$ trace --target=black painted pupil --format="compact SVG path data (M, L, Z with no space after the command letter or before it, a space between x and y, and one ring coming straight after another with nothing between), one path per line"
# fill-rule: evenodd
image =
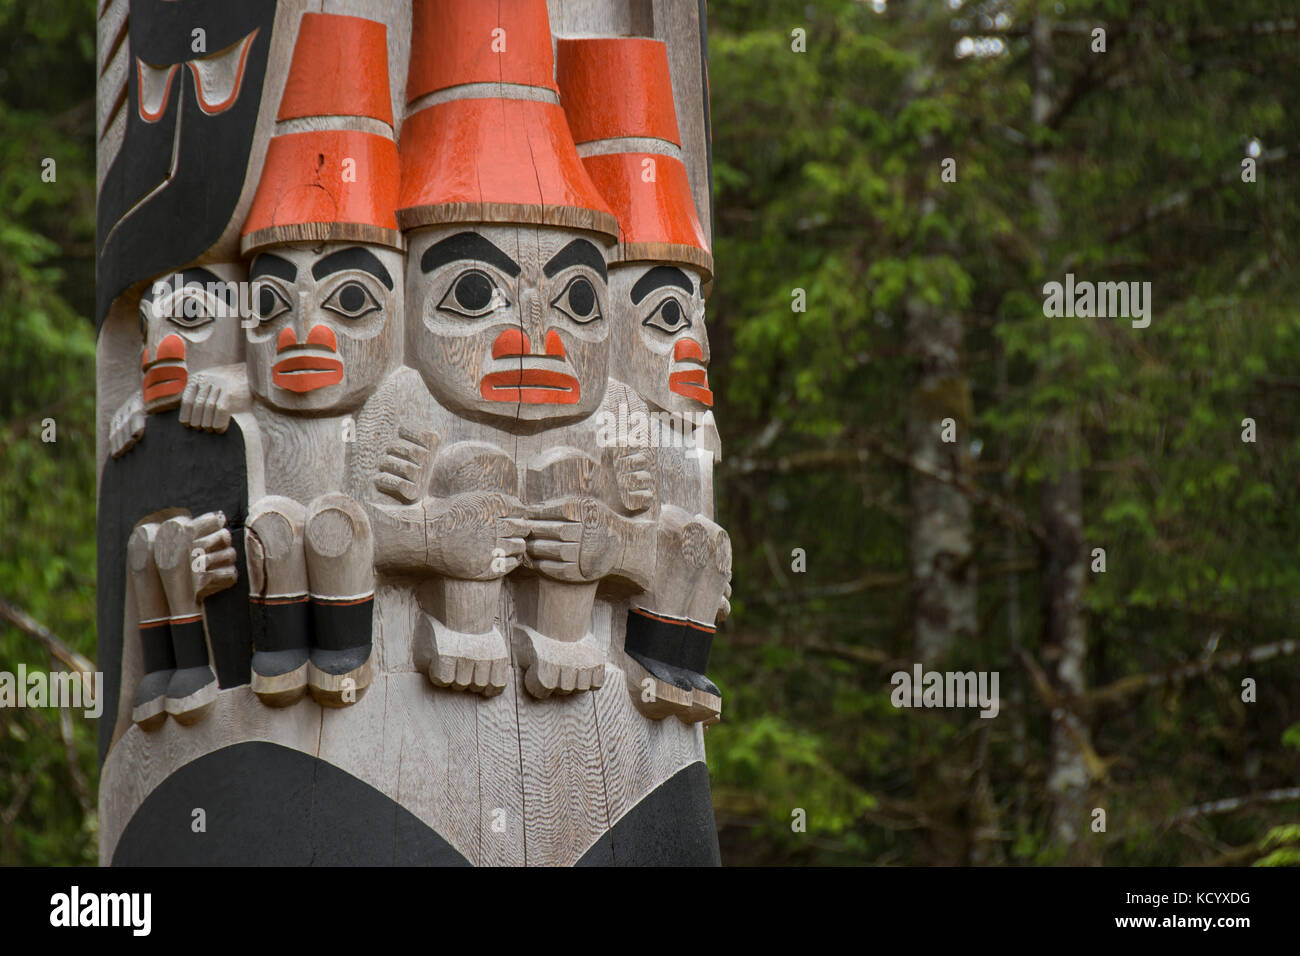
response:
M666 324L671 327L677 326L681 319L681 310L679 304L675 301L671 300L664 305L662 314Z
M595 291L590 282L585 279L578 279L571 285L569 293L569 302L574 314L580 317L584 317L591 314L596 305Z
M455 288L455 297L458 304L464 309L475 312L485 309L491 301L492 291L492 284L486 276L480 273L471 273L459 278Z
M268 316L274 311L277 299L273 292L266 288L263 288L260 293L258 306L260 315L264 317Z
M366 306L366 295L362 288L354 283L350 283L341 290L339 297L339 304L345 312L356 314Z

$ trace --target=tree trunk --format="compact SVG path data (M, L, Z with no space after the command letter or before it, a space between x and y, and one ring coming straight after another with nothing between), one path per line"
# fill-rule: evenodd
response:
M1077 407L1066 407L1053 410L1045 424L1045 451L1049 474L1040 491L1040 508L1046 536L1042 571L1043 657L1057 693L1065 695L1082 694L1086 686L1087 638L1082 606L1085 568L1079 462L1081 438ZM1092 857L1087 838L1089 773L1085 757L1088 729L1077 716L1062 707L1053 712L1047 785L1050 814L1049 839L1072 862L1084 862ZM1059 216L1050 180L1055 168L1055 157L1041 147L1031 162L1031 196L1038 218L1041 248L1046 258L1059 238ZM1044 126L1052 112L1051 21L1041 17L1034 20L1031 30L1033 88L1032 111L1035 126ZM1073 377L1069 363L1058 358L1050 348L1042 373L1051 381L1070 381ZM1050 322L1046 328L1050 346L1054 330Z

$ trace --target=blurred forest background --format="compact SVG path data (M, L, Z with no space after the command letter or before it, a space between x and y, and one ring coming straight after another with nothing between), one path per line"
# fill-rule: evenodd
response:
M816 0L712 0L709 4L718 280L708 311L723 449L718 504L735 549L734 612L717 640L711 672L725 692L724 721L706 734L724 862L729 864L1300 864L1300 274L1292 265L1300 238L1300 13L1292 0ZM0 669L57 667L95 651L93 406L94 0L0 0ZM78 713L0 708L0 864L95 862L95 728ZM929 669L999 672L1001 711L895 709L889 675L919 662ZM1149 328L1116 318L1044 318L1044 282L1150 281L1154 304ZM56 420L57 441L41 441L44 419ZM46 157L56 160L56 181L41 181Z

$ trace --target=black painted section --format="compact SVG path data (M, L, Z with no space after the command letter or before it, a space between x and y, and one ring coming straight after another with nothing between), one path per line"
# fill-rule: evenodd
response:
M373 597L354 604L333 604L323 601L311 600L312 628L312 643L314 647L330 650L340 650L363 647L369 648L372 639Z
M250 599L249 608L253 646L259 652L274 652L300 649L304 651L310 647L311 611L306 594L301 600L290 603L266 603Z
M167 866L370 866L384 865L467 866L469 862L435 831L378 790L329 763L299 751L266 742L248 742L217 750L181 767L148 796L125 829L111 862L116 866L156 865ZM207 832L193 833L194 808L205 810Z
M224 511L236 554L239 579L233 586L208 597L204 603L216 672L222 688L245 684L250 680L251 640L247 599L248 575L244 553L243 528L247 513L246 466L242 431L233 420L225 434L205 433L182 427L174 411L148 416L145 434L138 444L119 459L108 459L101 474L98 519L98 663L105 680L105 704L99 723L100 762L106 754L116 719L121 684L122 628L126 586L126 544L135 525L142 517L168 507L186 508L195 516L212 511Z
M136 282L173 271L209 249L228 225L243 187L261 95L276 8L275 0L131 0L128 43L132 59L129 70L126 129L121 150L106 174L98 202L96 324L101 326L114 299ZM255 30L259 31L250 48L238 97L227 110L209 116L199 106L192 73L184 63L223 50ZM136 57L155 67L179 64L162 116L151 124L140 117ZM198 27L206 31L206 53L192 52L192 31ZM160 190L127 216L128 212L160 185Z
M721 866L721 861L706 764L698 761L684 768L645 797L590 848L578 862L578 866Z

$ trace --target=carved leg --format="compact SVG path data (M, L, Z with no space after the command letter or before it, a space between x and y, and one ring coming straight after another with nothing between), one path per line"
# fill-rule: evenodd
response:
M299 502L281 496L269 496L258 501L250 511L246 525L246 552L250 575L250 612L253 646L251 688L266 705L279 707L291 704L306 694L310 644L310 612L308 604L308 580L303 538L306 510Z
M690 606L691 623L686 630L682 661L693 687L691 706L682 719L688 722L702 721L708 726L720 720L721 706L721 692L705 675L716 629L714 621L725 620L730 611L732 552L729 537L724 529L702 516L696 516L695 523L703 527L709 554L705 569L697 578Z
M605 656L588 627L598 582L564 583L537 576L523 579L517 593L521 619L534 622L531 626L520 622L515 625L512 636L516 657L524 670L524 683L530 694L540 699L556 694L566 694L598 688L603 685L605 674Z
M420 602L425 611L417 622L413 640L413 650L416 667L427 673L431 682L437 686L480 693L487 697L498 695L506 686L509 658L504 638L495 623L503 579L481 581L441 578L421 589Z
M172 646L166 597L153 554L153 544L159 528L158 524L142 524L133 531L128 541L127 552L128 567L132 580L144 668L144 674L134 693L132 720L144 730L156 730L166 721L165 702L167 687L176 666Z
M234 553L223 515L211 514L195 519L176 517L163 522L154 542L154 554L171 613L170 628L177 667L167 686L166 711L182 724L193 724L204 718L211 709L218 695L217 680L211 666L201 602L212 589L207 584L216 567L222 569L223 587L233 583Z
M345 494L332 493L315 498L307 512L305 536L305 550L310 591L313 637L307 676L313 697L324 706L338 707L354 703L370 684L374 593L373 538L369 522L361 507Z

